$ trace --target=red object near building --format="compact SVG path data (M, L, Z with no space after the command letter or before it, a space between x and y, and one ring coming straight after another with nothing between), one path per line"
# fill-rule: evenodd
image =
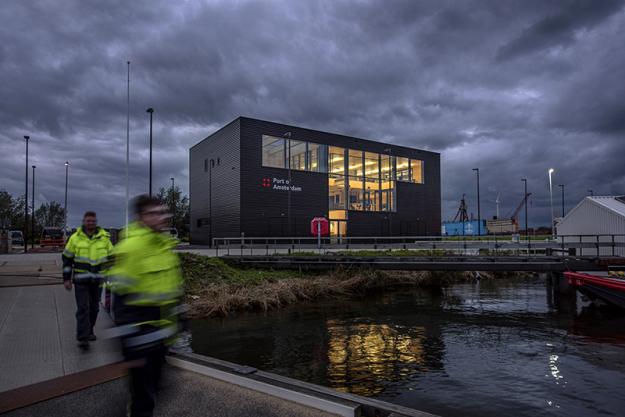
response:
M312 236L317 236L319 231L321 236L329 236L329 220L324 217L316 217L311 220L311 227L310 231Z

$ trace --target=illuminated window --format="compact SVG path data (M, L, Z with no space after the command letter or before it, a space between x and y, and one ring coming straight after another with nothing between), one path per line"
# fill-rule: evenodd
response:
M414 183L424 184L423 177L423 161L419 160L411 160L411 181Z
M409 159L402 157L396 157L396 175L397 181L403 181L410 182L409 165Z
M365 211L380 211L380 181L376 179L365 178L364 184L363 201L363 206Z
M382 181L380 193L381 197L381 206L379 210L389 212L393 212L396 210L395 195L396 197L395 185L395 181Z
M325 145L313 143L308 143L308 171L326 173L328 167L327 146Z
M387 180L394 179L394 172L393 163L395 158L389 155L381 154L381 176L382 180Z
M380 171L379 154L375 153L365 152L364 157L364 176L368 178L376 179L380 178Z
M364 172L363 167L363 151L350 149L348 153L349 155L349 176L357 176L362 177Z
M329 201L329 210L346 210L346 204L345 177L337 175L328 175Z
M286 148L285 139L263 135L262 140L262 165L267 167L286 168Z
M345 161L345 150L342 148L330 146L329 149L329 172L331 173L345 175L345 169L344 165Z
M363 178L353 177L349 177L349 184L348 201L350 210L364 211L364 197L363 182Z
M289 140L290 148L290 165L291 169L296 170L306 170L306 142L293 140Z

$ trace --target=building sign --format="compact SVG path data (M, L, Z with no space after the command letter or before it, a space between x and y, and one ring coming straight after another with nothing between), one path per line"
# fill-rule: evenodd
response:
M301 186L292 185L292 182L287 179L272 177L273 178L265 177L262 179L261 186L264 188L270 188L274 190L284 191L299 192L303 191Z

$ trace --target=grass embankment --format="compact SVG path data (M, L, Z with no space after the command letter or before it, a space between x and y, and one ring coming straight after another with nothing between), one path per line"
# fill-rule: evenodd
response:
M357 297L373 291L404 286L438 287L447 286L454 282L475 279L471 272L376 271L350 268L340 268L336 270L319 272L311 271L270 270L236 268L227 264L221 259L186 253L181 253L181 257L187 301L191 308L190 317L197 318L227 315L231 312L239 310L266 310L278 308L301 301L324 298ZM493 274L483 273L482 278L491 278Z

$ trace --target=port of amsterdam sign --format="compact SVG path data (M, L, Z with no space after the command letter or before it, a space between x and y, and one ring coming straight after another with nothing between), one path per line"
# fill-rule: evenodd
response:
M272 177L274 178L264 177L261 184L263 188L270 188L274 190L285 191L298 192L302 192L302 187L294 185L287 179Z

